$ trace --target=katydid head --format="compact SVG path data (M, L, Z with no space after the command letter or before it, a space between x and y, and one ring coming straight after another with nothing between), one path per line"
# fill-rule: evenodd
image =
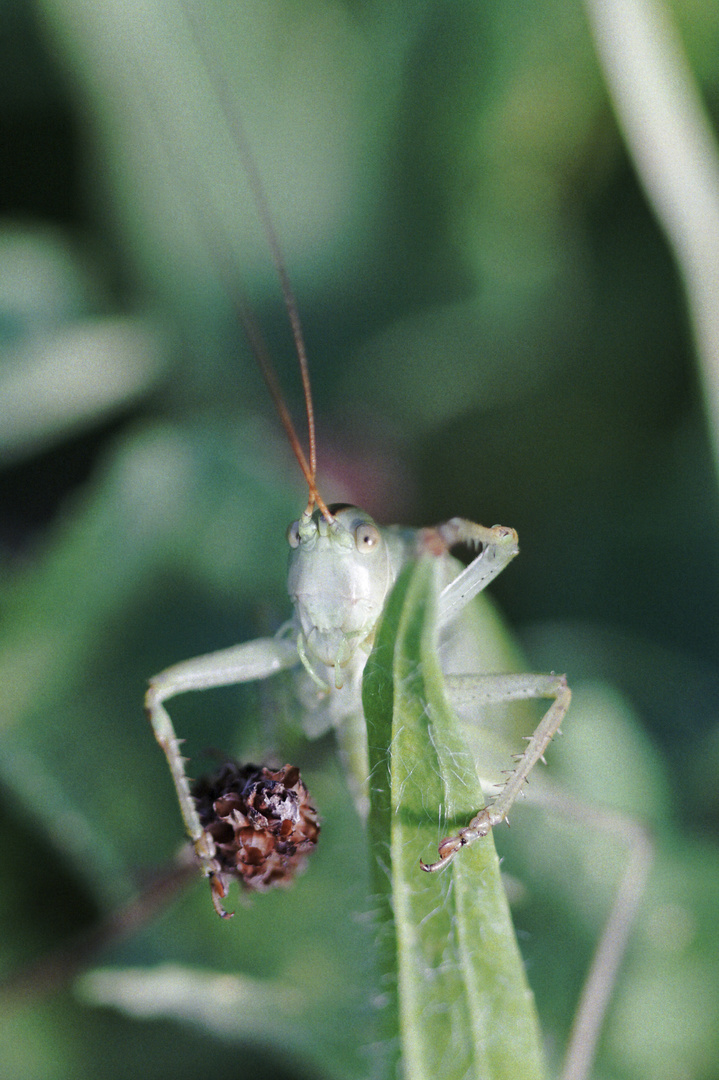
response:
M394 571L387 544L380 529L368 514L355 506L333 505L328 508L330 516L329 521L320 509L306 513L289 527L287 535L290 548L288 591L294 605L308 659L335 669L335 685L341 685L338 671L350 661L358 647L371 639L389 590L394 580Z

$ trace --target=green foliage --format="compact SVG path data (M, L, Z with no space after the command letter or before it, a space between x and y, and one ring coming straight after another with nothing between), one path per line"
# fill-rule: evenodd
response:
M338 2L202 4L213 57L226 73L263 175L306 325L317 401L322 494L359 501L382 522L430 523L456 515L517 527L523 553L493 589L530 658L487 603L476 605L466 626L471 663L486 670L565 670L576 694L563 737L548 750L549 776L574 793L646 817L656 833L657 859L601 1046L594 1080L705 1080L718 1074L717 855L719 507L677 274L626 161L579 4L564 0L349 5ZM228 131L181 18L167 5L42 0L42 28L31 25L31 5L5 5L8 214L0 246L0 381L3 502L0 592L0 777L4 864L0 893L2 974L25 970L136 894L183 840L167 769L140 710L146 678L174 661L273 631L286 617L283 532L305 496L249 357L242 351L216 266L227 256L261 315L292 401L293 364L272 269ZM172 711L196 773L213 746L255 759L271 754L299 764L323 816L321 846L293 891L260 897L221 924L200 880L142 930L106 946L80 980L45 999L47 966L30 981L38 997L3 999L0 1060L17 1080L227 1075L363 1078L375 1073L377 1040L397 984L377 983L376 948L412 961L405 930L378 939L372 913L389 905L329 739L308 743L278 686L181 698ZM625 857L622 839L589 836L585 827L524 808L496 835L552 1075L557 1070L576 999ZM449 829L437 815L391 867L409 890L440 890L431 931L454 947L445 904L474 903L454 882L474 884L480 851L466 851L436 881L416 868ZM717 105L717 4L674 5L710 111ZM514 709L482 717L494 732L527 733L533 717ZM392 694L440 694L425 657L424 687L403 676ZM486 743L470 725L461 737L482 769ZM418 1020L397 995L395 1008L406 1033ZM456 1001L468 1025L481 1023L476 1007ZM434 787L443 771L428 758L426 783ZM408 821L390 813L389 837ZM427 615L415 600L407 624Z
M384 983L383 1028L393 1062L387 1075L395 1075L399 1062L406 1080L424 1080L441 1075L447 1078L535 1078L543 1075L539 1029L516 940L491 835L467 850L443 874L421 874L420 858L430 858L441 830L451 832L467 822L484 803L474 761L463 742L457 720L446 702L438 659L435 614L437 579L435 560L428 556L401 577L388 604L364 678L363 697L370 749L371 801L369 828L378 924L379 967Z

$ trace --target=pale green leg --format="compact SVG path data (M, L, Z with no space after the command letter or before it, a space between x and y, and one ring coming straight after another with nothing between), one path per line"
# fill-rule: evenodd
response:
M652 858L652 846L644 826L622 814L587 806L563 795L545 791L531 796L533 802L551 806L628 842L629 860L594 956L578 1007L560 1080L588 1080L606 1011L646 883ZM552 702L533 734L527 738L527 745L496 799L477 813L468 825L439 844L439 861L421 866L431 873L447 865L461 848L486 834L506 817L537 761L542 759L547 746L560 727L572 698L564 676L530 674L526 675L458 675L444 678L448 696L455 708L480 710L483 704L545 698ZM438 606L438 629L446 627L465 605L495 578L519 551L515 531L499 526L488 529L456 517L436 530L436 536L449 547L459 543L482 544L483 550L440 594Z
M558 730L570 704L571 694L564 676L527 674L523 675L469 675L447 676L445 682L448 697L454 707L464 710L492 703L544 698L553 699L552 703L532 735L528 737L526 749L516 760L516 764L500 793L490 806L481 809L470 822L455 835L445 839L439 845L439 860L431 864L422 864L425 870L433 872L447 865L462 847L485 835L496 825L504 820L537 761L541 759L551 739Z
M356 658L356 662L348 666L344 689L333 694L333 703L336 707L346 701L349 705L336 716L335 723L337 743L347 775L350 788L356 808L362 820L366 820L369 809L369 770L367 728L361 702L362 676L366 657L362 655Z
M432 530L448 548L461 544L483 548L470 564L442 590L438 600L437 622L438 630L449 624L465 605L487 586L508 564L519 553L518 538L514 529L501 526L485 527L461 518L454 518Z
M645 829L640 823L624 814L587 805L574 798L551 790L529 791L530 800L536 805L556 810L627 842L629 858L596 950L577 1010L560 1080L585 1080L589 1076L606 1012L646 883L652 859L652 845ZM425 870L434 871L446 866L463 846L487 834L492 827L504 820L534 765L543 755L553 735L558 731L572 698L563 675L446 676L446 686L450 700L456 708L478 707L487 703L551 697L552 704L527 742L527 747L492 805L481 810L466 827L439 845L440 860L430 865L421 864Z
M145 700L145 706L157 740L165 753L174 783L187 832L206 874L211 874L210 862L214 854L212 841L203 830L196 811L184 765L185 760L180 752L181 741L177 737L170 717L163 703L184 692L237 684L265 678L298 663L298 654L294 641L280 638L263 638L176 664L151 679Z

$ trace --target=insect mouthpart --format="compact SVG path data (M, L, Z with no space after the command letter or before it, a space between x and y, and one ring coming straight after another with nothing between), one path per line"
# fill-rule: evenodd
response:
M317 509L310 513L306 510L301 517L290 525L286 532L286 538L290 547L295 550L302 545L305 549L310 550L318 539L330 537L334 545L338 549L354 550L356 542L355 536L349 533L347 527L334 516L328 519L321 509ZM344 505L339 509L347 509Z

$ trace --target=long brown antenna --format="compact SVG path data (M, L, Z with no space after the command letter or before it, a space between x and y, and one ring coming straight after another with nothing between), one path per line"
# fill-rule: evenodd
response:
M320 495L316 487L313 457L314 443L314 429L310 428L311 433L310 442L311 462L308 463L300 443L292 420L283 397L277 378L276 372L259 325L249 306L240 301L235 301L239 317L289 442L308 485L309 497L307 512L316 504L326 519L331 522L333 517Z
M298 359L303 389L308 428L309 460L308 464L282 394L274 366L257 323L245 304L239 305L239 314L254 354L294 453L308 483L309 497L307 512L316 504L328 521L332 521L333 517L320 496L316 486L316 441L314 412L306 348L297 303L273 221L261 175L254 159L243 123L235 104L230 97L228 84L211 61L205 38L199 26L196 15L186 5L185 14L195 44L229 130L231 134L248 181L259 219L270 249L271 256L280 284Z
M216 221L208 210L207 199L202 197L198 187L191 178L173 140L163 126L159 124L160 142L176 176L181 179L193 203L195 220L200 230L207 250L211 252L221 281L235 310L275 406L291 447L308 485L309 495L308 513L315 503L328 521L334 519L318 492L313 471L308 463L282 395L271 357L260 327L250 307L233 286L236 271L234 255L224 233L218 230ZM147 85L144 92L157 113L158 103Z

